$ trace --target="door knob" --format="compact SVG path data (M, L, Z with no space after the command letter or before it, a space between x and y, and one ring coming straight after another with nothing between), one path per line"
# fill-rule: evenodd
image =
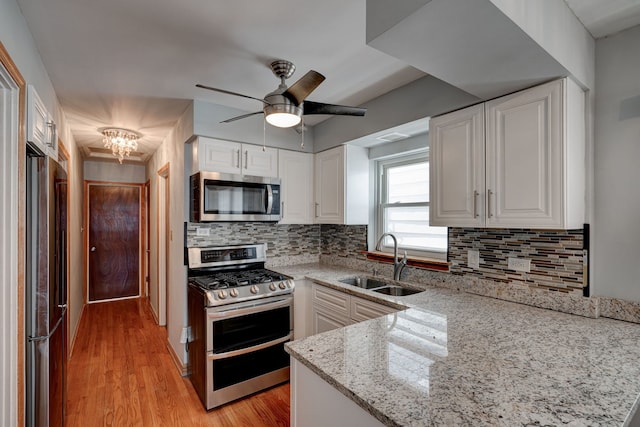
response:
M96 251L96 247L94 246L92 246L90 250L91 252L95 252Z

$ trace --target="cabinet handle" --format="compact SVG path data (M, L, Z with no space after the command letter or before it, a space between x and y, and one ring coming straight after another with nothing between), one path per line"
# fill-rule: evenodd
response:
M248 169L248 150L245 150L245 164L244 168L247 169Z
M282 201L281 204L281 218L284 218L284 201Z
M491 190L488 190L487 202L487 206L488 216L490 218L492 217L491 206L491 197L493 193Z
M237 150L236 167L239 168L240 168L240 160L241 150L239 149Z
M51 147L54 147L55 141L55 123L51 120L46 122L47 128L49 129L48 136L48 141L46 141L46 144Z
M473 202L473 214L474 218L477 218L479 216L477 210L477 199L479 194L477 190L476 192L474 189Z
M315 216L317 219L318 215L318 210L319 204L317 201L315 204Z

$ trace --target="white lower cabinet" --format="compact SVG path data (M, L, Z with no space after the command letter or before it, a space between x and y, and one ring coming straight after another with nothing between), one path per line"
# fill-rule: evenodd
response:
M315 427L338 426L361 427L380 427L384 425L371 415L308 368L292 357L291 362L291 427Z
M315 283L312 286L311 304L312 330L312 334L316 334L328 331L395 312L397 309L355 296Z

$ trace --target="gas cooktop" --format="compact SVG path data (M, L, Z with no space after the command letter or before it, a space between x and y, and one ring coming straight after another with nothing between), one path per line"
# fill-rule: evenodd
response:
M200 288L204 293L209 307L289 294L293 292L295 284L292 278L264 268L264 262L266 258L266 245L262 244L245 245L218 247L194 247L188 249L189 265L188 277L190 285Z
M192 280L204 289L215 290L266 283L281 281L285 281L290 278L278 273L265 269L256 269L252 270L248 270L232 272L221 272L195 278Z

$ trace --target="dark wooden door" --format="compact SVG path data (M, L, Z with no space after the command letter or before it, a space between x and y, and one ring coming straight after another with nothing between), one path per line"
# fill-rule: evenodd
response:
M140 186L89 184L89 285L89 300L93 301L138 296L140 287L139 263L140 259Z

